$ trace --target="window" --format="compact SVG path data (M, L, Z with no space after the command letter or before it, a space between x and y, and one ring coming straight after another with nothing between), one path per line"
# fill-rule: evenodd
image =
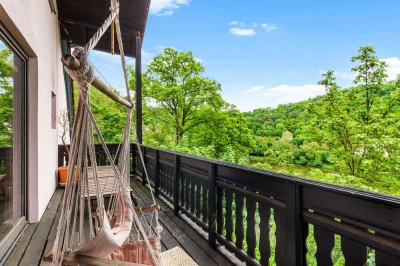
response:
M0 248L6 245L5 240L9 241L9 233L18 226L25 220L25 164L26 160L25 149L26 149L25 116L26 105L25 103L27 58L22 51L16 44L3 26L0 23Z

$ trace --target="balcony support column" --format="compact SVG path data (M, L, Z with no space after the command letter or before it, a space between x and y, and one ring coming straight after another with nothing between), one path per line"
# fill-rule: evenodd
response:
M135 82L136 98L136 133L139 145L140 144L142 144L142 83L141 62L141 50L142 40L140 34L136 37L136 50L135 71L135 78L136 84Z

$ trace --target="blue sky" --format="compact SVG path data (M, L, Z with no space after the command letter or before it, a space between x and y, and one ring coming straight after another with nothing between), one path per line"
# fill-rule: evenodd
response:
M240 110L245 111L260 107L275 106L282 103L295 102L322 94L325 90L316 84L321 78L321 73L329 69L336 70L339 84L346 87L351 85L353 76L350 70L353 65L350 61L351 56L356 54L359 47L363 45L371 45L375 47L378 57L389 64L388 70L389 78L393 79L400 71L400 3L396 1L346 0L348 1L308 0L297 1L281 0L153 0L143 45L143 59L144 69L154 56L160 53L163 47L173 47L180 51L192 51L195 57L201 60L206 70L204 75L217 80L222 84L222 95L227 101L236 105ZM96 52L92 56L92 61L104 76L115 87L123 89L123 80L118 57ZM135 60L128 60L132 65Z

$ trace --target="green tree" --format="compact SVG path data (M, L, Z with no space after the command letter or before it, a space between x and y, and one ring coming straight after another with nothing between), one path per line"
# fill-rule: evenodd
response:
M391 95L385 96L388 89L385 84L386 72L386 63L379 60L375 54L375 50L369 46L359 48L359 53L351 59L359 64L351 70L357 73L354 82L356 86L352 88L346 93L336 84L333 71L329 71L323 74L324 79L318 83L325 86L327 93L318 112L319 117L316 121L319 125L320 133L324 134L325 140L329 145L333 154L332 159L336 167L345 166L350 174L367 178L373 178L376 174L387 175L389 162L393 154L393 146L398 145L398 139L391 131L397 127L395 111L399 104L398 93L396 89Z
M361 123L366 126L373 123L372 112L380 92L383 88L384 81L387 76L386 69L387 64L383 61L380 61L375 54L374 48L370 46L364 46L359 48L359 54L352 57L351 62L359 62L359 65L351 69L357 74L353 84L359 85L351 90L352 97L357 103L357 108L355 113L358 115Z
M317 84L325 86L326 95L323 101L323 105L318 110L319 119L313 120L320 125L313 129L323 129L320 133L324 134L324 139L332 149L335 155L331 159L335 165L347 168L350 173L357 176L363 157L363 155L358 152L362 145L358 130L359 130L358 123L353 118L348 108L350 102L348 98L343 96L340 91L340 87L336 84L336 79L333 71L330 70L323 74L323 79Z
M156 56L150 64L144 78L144 96L152 101L159 107L163 108L169 114L169 122L174 126L175 138L176 142L181 141L185 133L199 125L206 123L210 117L210 112L220 109L224 102L221 97L220 92L220 84L214 80L202 76L204 69L201 63L197 61L191 52L179 52L171 48L165 48L162 54Z

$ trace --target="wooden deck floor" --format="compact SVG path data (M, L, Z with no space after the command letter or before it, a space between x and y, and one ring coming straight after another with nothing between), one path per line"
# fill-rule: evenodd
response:
M57 189L54 194L40 222L35 224L29 224L25 229L10 255L5 265L49 265L51 264L41 261L42 256L45 252L50 251L53 245L61 210L60 205L61 200L64 189ZM233 265L232 262L218 251L210 248L206 239L200 234L189 224L181 218L174 215L172 209L161 200L156 199L161 208L159 215L160 224L163 226L162 237L162 251L178 246L182 248L200 265ZM139 205L151 204L151 199L148 188L142 186L140 182L132 179L131 184L135 194L139 199Z

